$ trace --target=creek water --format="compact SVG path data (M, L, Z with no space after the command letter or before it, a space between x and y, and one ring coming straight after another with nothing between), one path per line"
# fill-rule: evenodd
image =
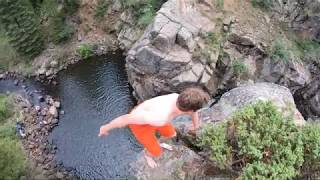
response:
M125 128L113 130L107 137L98 137L99 130L100 126L123 114L128 113L135 103L131 94L131 90L126 76L124 58L118 51L117 53L102 57L86 60L68 68L66 71L60 72L57 79L58 85L47 88L48 93L61 101L62 107L66 114L60 116L59 126L54 129L50 137L53 143L57 145L58 150L56 156L57 161L63 164L63 166L72 168L79 177L85 179L113 179L126 178L132 175L130 171L130 163L136 160L136 156L142 149L136 142L129 129Z
M97 57L82 61L59 73L57 79L58 84L54 86L44 86L29 80L17 86L14 84L14 80L0 80L0 93L13 92L20 94L28 98L34 104L39 104L39 95L38 90L50 95L61 102L64 114L60 114L60 120L58 126L54 128L48 140L57 146L56 161L68 169L73 170L78 177L82 179L126 179L134 175L130 168L130 163L136 161L137 155L142 149L135 139L132 135L129 129L125 128L112 130L107 137L98 137L99 130L100 126L123 114L128 113L136 103L131 94L132 91L128 82L124 64L124 58L119 51L117 53L101 57Z

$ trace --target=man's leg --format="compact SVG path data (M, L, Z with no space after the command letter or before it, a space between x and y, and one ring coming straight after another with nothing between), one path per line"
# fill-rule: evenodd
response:
M176 136L176 132L174 127L171 123L169 124L168 124L164 126L160 127L156 129L160 134L162 136L166 138L172 138ZM161 143L160 145L161 147L170 151L174 150L173 149L171 145L170 147L170 145L165 143Z
M154 161L152 157L158 157L161 155L162 151L157 139L155 135L156 128L152 126L148 125L129 125L129 127L139 143L143 145L145 149L145 152L144 157L145 157L148 164L151 168L153 168L157 166L156 162Z

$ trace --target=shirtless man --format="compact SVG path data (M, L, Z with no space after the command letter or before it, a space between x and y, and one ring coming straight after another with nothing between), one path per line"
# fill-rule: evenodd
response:
M174 93L157 97L147 100L140 104L129 113L121 116L102 126L101 125L99 136L104 136L108 135L109 131L116 128L121 128L128 125L138 142L142 144L146 150L145 157L149 166L153 168L157 166L156 162L151 157L159 157L162 152L161 147L154 133L159 132L162 137L171 138L177 135L173 126L171 122L174 118L180 115L190 115L192 118L193 126L192 131L199 127L199 120L197 110L207 103L210 97L209 95L200 88L193 87L185 89L181 94ZM162 147L166 146L167 149L173 149L168 145L163 143Z

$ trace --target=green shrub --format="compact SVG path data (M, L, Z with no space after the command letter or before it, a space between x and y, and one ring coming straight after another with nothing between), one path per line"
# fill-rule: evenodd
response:
M203 131L200 137L199 136L199 141L198 146L207 148L211 151L209 158L213 161L221 168L223 168L227 166L231 163L230 161L232 153L231 154L231 149L228 145L228 140L226 134L226 127L227 127L225 123L221 123L216 126L206 126Z
M0 123L7 119L8 118L12 115L12 111L11 110L12 106L9 104L8 100L9 99L5 96L0 95Z
M268 10L269 9L273 7L274 3L275 0L251 0L252 5L255 7L260 7L260 8Z
M93 55L93 46L89 44L81 44L76 50L77 55L81 57L81 59L86 59Z
M310 124L303 128L303 140L305 147L305 153L304 160L305 158L305 163L309 165L312 164L316 163L320 163L320 124ZM318 167L319 169L317 170L320 170L320 166Z
M243 62L243 60L239 59L238 59L234 61L232 65L232 68L234 72L237 76L241 76L243 74L248 72L248 68Z
M271 51L271 55L272 59L281 60L289 61L291 58L291 54L288 48L284 42L280 40L276 40L272 45Z
M227 168L228 167L241 172L241 179L291 179L297 176L304 161L317 160L320 158L319 151L320 144L319 139L320 126L308 126L303 128L299 128L294 125L292 118L285 118L276 108L271 102L260 102L248 106L236 113L229 121L217 126L207 127L199 137L199 146L206 152L210 153L210 159Z
M103 18L108 8L109 4L110 3L106 0L98 0L97 3L95 10L95 15L93 15L97 18Z
M139 17L138 21L138 25L142 27L145 27L151 23L155 15L155 11L153 10L151 5L149 6L147 6L142 9L142 12L140 16Z
M25 174L26 170L26 159L22 149L21 145L18 140L14 140L5 138L0 138L0 179L9 180L19 179L19 177Z
M270 50L270 55L273 60L281 60L283 61L298 60L296 59L301 60L303 57L303 55L299 49L299 48L296 43L292 42L294 41L287 40L283 38L277 38L273 43Z
M222 37L212 32L208 32L205 36L205 38L204 36L206 44L208 44L210 48L216 49L220 49L221 48L221 44L223 40L222 41Z

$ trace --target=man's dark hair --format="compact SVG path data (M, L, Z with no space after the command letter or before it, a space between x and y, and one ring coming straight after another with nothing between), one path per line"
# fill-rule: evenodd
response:
M204 106L208 102L210 98L209 94L204 91L203 89L195 87L191 87L186 89L179 94L178 99L176 104L179 109L184 112L192 110L192 111L196 111Z

